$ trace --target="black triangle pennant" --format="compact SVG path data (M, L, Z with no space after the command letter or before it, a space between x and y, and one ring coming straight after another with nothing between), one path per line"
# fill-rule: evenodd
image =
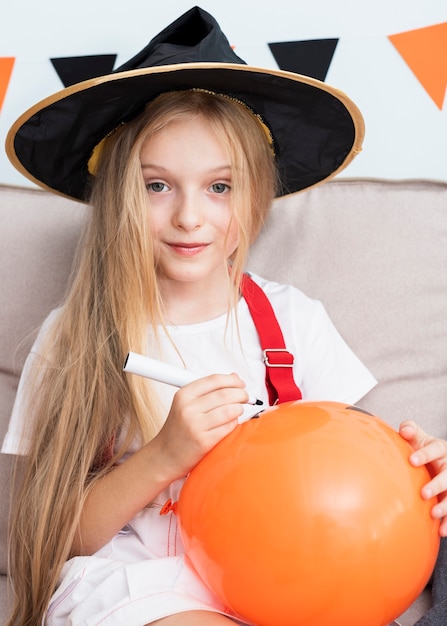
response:
M76 57L54 58L50 59L56 71L65 88L79 82L100 76L108 74L113 70L117 55L97 55Z
M311 40L273 43L268 44L271 51L280 69L297 73L324 81L325 79L339 39L320 39L316 40Z

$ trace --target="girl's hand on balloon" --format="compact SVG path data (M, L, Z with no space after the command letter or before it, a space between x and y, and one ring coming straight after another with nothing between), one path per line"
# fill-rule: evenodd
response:
M184 386L175 394L167 420L153 442L156 443L165 469L172 480L186 475L218 442L232 431L238 423L238 418L243 414L243 406L248 400L248 395L244 388L245 384L237 374L214 374L195 381Z
M402 437L408 441L414 450L410 457L411 465L418 466L426 465L432 478L423 488L421 494L423 498L428 500L433 497L437 497L438 501L432 509L432 516L436 519L440 519L441 521L439 532L441 536L447 536L447 441L430 436L424 431L414 421L404 421L400 426L399 431Z

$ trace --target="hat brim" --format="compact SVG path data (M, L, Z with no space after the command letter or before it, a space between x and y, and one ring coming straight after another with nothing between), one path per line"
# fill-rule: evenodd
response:
M307 189L331 178L344 169L361 150L364 134L363 118L357 106L342 92L316 79L281 70L274 70L230 63L183 63L120 72L88 80L66 88L43 100L28 110L13 124L6 138L6 151L13 165L27 178L40 186L72 199L87 201L86 191L89 183L88 161L95 146L117 126L136 117L148 102L163 92L199 88L230 95L244 102L263 118L273 135L282 187L277 195L286 195Z

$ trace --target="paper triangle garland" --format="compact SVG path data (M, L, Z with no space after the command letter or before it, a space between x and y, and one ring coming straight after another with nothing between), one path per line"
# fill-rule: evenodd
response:
M447 83L447 22L389 36L389 39L418 80L438 108L442 110L444 102Z
M286 42L270 43L268 45L280 69L288 71L291 71L324 81L333 57L339 39L320 39L318 40L310 40Z

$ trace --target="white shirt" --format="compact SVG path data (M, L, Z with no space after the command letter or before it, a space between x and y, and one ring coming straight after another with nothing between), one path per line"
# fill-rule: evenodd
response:
M269 281L252 274L252 278L263 288L271 303L281 328L287 348L295 357L293 372L295 381L301 391L303 400L322 401L327 400L354 404L376 384L376 380L350 349L333 325L321 303L308 297L294 287ZM245 382L247 392L268 404L263 355L257 332L245 301L241 298L237 307L237 315L223 315L217 318L196 324L167 327L167 332L160 326L158 345L150 329L148 333L147 354L171 364L186 368L194 374L202 375L237 372ZM43 325L24 366L8 430L3 443L2 452L12 454L26 454L27 438L21 438L21 433L28 430L30 415L25 415L26 381L39 353L43 338L61 309L52 311ZM177 388L161 383L154 383L167 414Z

